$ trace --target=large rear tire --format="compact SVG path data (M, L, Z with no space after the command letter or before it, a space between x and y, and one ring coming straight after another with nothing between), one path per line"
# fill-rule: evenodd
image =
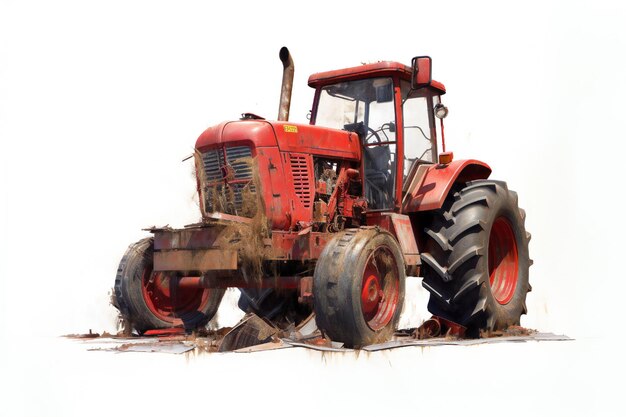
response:
M147 238L129 246L120 263L116 277L114 291L114 304L118 309L123 317L140 333L153 329L160 329L183 326L186 330L192 330L205 326L216 313L225 291L221 289L183 289L178 287L175 281L178 277L158 272L153 272L153 238Z
M521 315L527 312L525 301L530 288L528 275L531 262L528 250L529 235L525 229L525 212L518 207L517 193L509 190L504 182L488 180L479 180L467 183L464 187L451 192L441 209L433 214L432 220L425 228L426 241L425 250L421 255L423 263L423 285L430 293L428 308L431 313L467 327L467 335L475 337L484 332L504 329L511 325L519 325Z
M349 347L359 347L388 340L396 329L404 302L405 284L405 269L401 249L393 236L377 229L352 229L338 234L325 247L316 265L313 282L314 304L317 326L332 340L342 342Z

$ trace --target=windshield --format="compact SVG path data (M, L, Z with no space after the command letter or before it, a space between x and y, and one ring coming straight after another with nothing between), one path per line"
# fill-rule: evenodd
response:
M394 201L394 196L396 160L396 132L393 80L388 77L370 79L349 81L326 86L321 89L315 124L321 126L358 132L363 142L364 150L365 192L368 203L369 209L388 209L393 207Z
M316 125L339 129L348 129L350 125L362 122L366 129L379 130L386 123L393 123L395 116L393 98L393 86L391 78L376 78L372 79L358 80L339 83L323 87L321 91L316 118Z

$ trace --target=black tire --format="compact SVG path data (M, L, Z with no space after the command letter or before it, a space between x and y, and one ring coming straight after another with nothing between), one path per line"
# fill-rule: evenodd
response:
M216 313L225 291L221 289L209 289L179 290L170 284L171 277L153 273L153 238L146 238L129 246L121 261L117 272L114 289L114 305L120 312L121 316L131 324L134 329L140 333L153 329L160 329L183 326L188 331L205 326ZM161 284L167 282L170 296L166 297L162 294L153 295L157 290L153 283L158 279ZM154 291L152 295L147 290Z
M238 307L243 311L247 313L253 313L260 317L267 319L280 328L286 328L293 324L297 325L311 314L311 307L307 305L298 302L299 291L268 288L259 289L253 288L239 288L241 294L238 303Z
M405 284L405 268L401 249L393 236L387 232L374 229L352 229L339 233L326 245L316 265L313 283L314 305L317 325L324 334L332 340L342 342L348 347L359 347L388 340L396 329L404 302Z
M529 268L532 262L529 258L528 245L531 236L525 230L525 212L519 208L517 194L509 190L505 182L489 180L477 180L458 187L450 193L441 209L433 213L432 219L425 229L425 250L421 255L423 266L423 285L430 293L428 308L431 313L465 326L470 337L477 337L483 332L504 329L511 325L519 325L521 315L527 312L525 301L529 290Z
M287 310L290 298L279 294L275 289L271 288L258 289L254 288L239 288L241 294L237 304L239 308L246 313L253 313L270 321L283 314Z

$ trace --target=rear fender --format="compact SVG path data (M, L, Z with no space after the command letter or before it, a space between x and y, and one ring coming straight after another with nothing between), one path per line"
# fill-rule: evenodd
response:
M421 175L423 178L415 178L411 183L404 196L402 204L402 213L408 213L419 212L438 209L442 207L447 196L454 183L462 183L473 180L488 178L492 170L486 163L476 160L458 160L446 165L437 164L429 166L417 171L417 175Z

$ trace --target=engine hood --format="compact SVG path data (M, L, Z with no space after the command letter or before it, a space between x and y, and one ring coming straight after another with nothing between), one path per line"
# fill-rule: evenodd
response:
M311 125L261 120L243 120L226 122L213 126L205 130L196 141L196 148L201 152L210 148L222 146L227 143L232 144L246 144L251 145L255 148L264 147L278 147L281 151L303 153L352 160L359 160L361 153L360 142L357 134L350 132Z

